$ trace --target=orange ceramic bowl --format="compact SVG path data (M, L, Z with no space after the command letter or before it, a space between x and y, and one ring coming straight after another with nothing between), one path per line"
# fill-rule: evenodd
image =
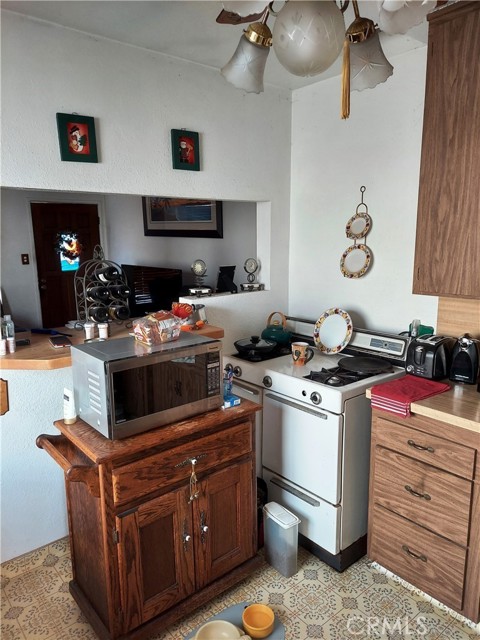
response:
M245 608L242 615L242 622L245 632L255 639L265 638L272 633L274 626L274 613L270 607L262 604L252 604Z

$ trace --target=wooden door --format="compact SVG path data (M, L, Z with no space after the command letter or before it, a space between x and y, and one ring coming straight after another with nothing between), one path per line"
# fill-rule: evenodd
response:
M131 510L116 518L116 527L119 535L118 554L122 608L124 619L124 633L149 620L186 597L195 590L194 578L193 537L191 518L191 507L188 500L189 493L183 488L140 505L137 509Z
M93 248L100 243L98 210L96 204L57 203L31 203L31 209L34 238L43 327L49 328L63 326L67 321L77 319L74 283L75 271L61 271L60 256L55 249L57 234L68 231L76 232L82 248L80 262L84 262L93 258Z
M213 474L200 484L200 498L193 503L193 517L197 588L201 588L227 573L253 556L256 548L256 520L254 516L253 493L252 489L253 463L249 461L241 464L234 465L222 471Z

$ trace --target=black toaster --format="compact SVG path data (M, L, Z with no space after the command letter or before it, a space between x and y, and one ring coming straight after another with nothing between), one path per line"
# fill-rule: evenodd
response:
M479 364L478 341L470 337L468 333L457 340L453 348L452 357L452 361L449 378L453 381L471 384L476 384L479 370Z
M435 380L440 380L449 376L451 362L452 348L454 340L452 338L438 335L428 335L419 337L411 341L407 352L406 369L407 373L424 378Z

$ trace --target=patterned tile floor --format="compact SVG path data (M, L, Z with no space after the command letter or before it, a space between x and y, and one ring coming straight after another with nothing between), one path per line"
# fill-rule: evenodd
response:
M182 640L189 632L226 607L244 601L262 602L270 605L285 627L285 640L377 640L381 638L396 640L472 640L480 638L480 626L459 619L446 609L433 604L419 592L409 589L374 566L365 557L341 574L335 571L304 550L299 548L297 573L288 580L266 563L255 575L230 590L170 629L153 636L151 640ZM96 636L69 594L68 582L71 578L71 566L67 537L35 551L1 565L1 640L95 640Z

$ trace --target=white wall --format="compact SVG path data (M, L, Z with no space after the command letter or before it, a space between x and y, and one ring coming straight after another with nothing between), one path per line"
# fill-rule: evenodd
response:
M63 387L72 388L72 372L70 367L51 371L2 371L2 378L8 381L9 403L11 410L1 417L0 447L1 451L1 518L0 563L65 536L68 532L63 471L46 452L36 447L36 438L43 433L58 435L58 431L52 423L63 416Z
M270 285L255 310L258 314L249 315L243 320L247 334L258 330L257 322L275 308L287 309L289 180L290 170L290 93L270 87L261 95L244 94L228 84L218 71L173 59L156 53L90 36L2 11L2 187L104 194L157 194L165 196L213 198L218 200L270 203L271 224L276 229L273 237L262 237L257 228L257 256L270 274ZM65 162L60 161L55 116L57 112L74 112L95 117L99 164ZM170 129L183 127L200 132L201 172L191 172L172 169Z
M425 47L391 59L395 71L387 82L372 89L351 93L351 116L346 122L340 119L340 78L333 78L296 91L293 95L292 134L292 170L290 229L289 312L293 315L315 318L332 306L350 311L355 326L398 332L406 329L413 318L420 318L423 324L435 326L438 301L436 297L411 294L423 114L426 54ZM346 238L345 227L361 200L360 186L366 186L364 197L373 224L365 242L373 254L373 263L362 278L346 279L339 270L342 253L354 242Z
M1 66L2 112L1 185L12 194L14 189L64 193L65 197L88 194L125 221L128 197L140 194L220 199L225 201L257 203L256 231L257 253L269 291L233 296L220 296L208 309L209 322L225 327L227 350L234 340L260 331L272 309L286 310L288 297L289 194L290 184L290 93L270 88L260 95L244 94L227 83L218 71L176 60L155 53L93 37L2 11L2 49ZM43 383L31 382L31 372L2 372L2 378L13 381L9 413L3 416L0 434L2 449L2 562L38 547L66 534L62 473L51 459L35 447L35 436L52 428L52 420L61 416L62 373L40 372ZM55 116L57 112L77 113L95 117L99 164L64 162L60 160ZM200 133L201 172L175 171L171 165L170 130L183 127ZM1 246L16 261L19 253L30 253L33 241L25 204L20 228L10 216L2 226ZM133 244L152 265L158 245L155 238L123 237L116 224L105 230L111 237L107 251L119 256L130 255ZM36 285L32 269L20 287L27 301ZM234 235L240 220L226 221ZM139 223L128 216L129 233ZM236 260L244 252L238 237ZM25 400L25 392L34 404L33 412ZM219 259L231 255L219 250ZM121 194L126 200L106 194Z

